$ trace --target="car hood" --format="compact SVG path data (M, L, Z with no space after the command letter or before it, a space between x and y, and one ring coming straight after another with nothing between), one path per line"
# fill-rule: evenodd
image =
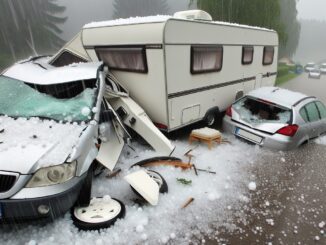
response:
M69 123L63 124L48 120L41 120L37 118L33 118L28 120L21 118L15 120L15 119L7 117L0 117L0 170L5 171L17 172L21 174L30 174L42 167L46 167L60 164L65 162L75 146L77 145L81 134L87 126Z
M276 133L278 130L288 125L289 124L283 123L271 122L267 121L259 122L249 122L246 120L242 119L238 113L233 110L232 119L233 120L237 122L253 129L256 130L272 134Z

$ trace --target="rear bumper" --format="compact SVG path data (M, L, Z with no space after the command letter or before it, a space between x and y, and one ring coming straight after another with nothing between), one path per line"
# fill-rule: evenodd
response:
M231 118L227 116L226 115L223 119L223 130L232 134L248 142L259 145L260 146L265 147L276 150L289 150L293 149L297 147L297 143L293 142L293 138L277 134L268 134L251 128L244 125L231 120ZM261 142L259 143L254 142L247 138L244 138L235 134L236 128L239 128L262 138Z
M56 194L34 198L16 199L6 199L0 200L0 224L6 224L26 222L31 222L42 223L51 221L67 212L75 203L77 199L86 175L77 179L80 179L70 188ZM43 206L43 210L48 208L48 212L45 213L39 212L40 206Z

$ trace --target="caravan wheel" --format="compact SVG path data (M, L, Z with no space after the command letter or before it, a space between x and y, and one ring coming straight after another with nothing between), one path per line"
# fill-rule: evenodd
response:
M85 207L75 207L72 211L72 217L74 225L81 230L96 230L109 227L113 225L117 220L125 216L125 208L124 204L120 201L114 198L107 200L103 198L93 198L91 201L89 206Z
M215 127L220 125L221 121L222 118L218 108L212 108L207 112L205 117L204 118L204 119L206 123L209 127Z
M209 114L208 114L206 118L206 122L208 126L211 126L215 124L216 117L215 113L211 113Z

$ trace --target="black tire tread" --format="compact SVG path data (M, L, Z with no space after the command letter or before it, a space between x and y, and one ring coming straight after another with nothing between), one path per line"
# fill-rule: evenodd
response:
M73 222L74 225L80 230L86 231L91 230L96 230L108 228L113 225L119 219L120 219L124 218L126 211L125 205L119 200L114 198L111 199L118 201L121 206L121 211L116 217L111 220L99 223L90 223L84 222L75 217L74 212L74 208L71 209L71 215Z

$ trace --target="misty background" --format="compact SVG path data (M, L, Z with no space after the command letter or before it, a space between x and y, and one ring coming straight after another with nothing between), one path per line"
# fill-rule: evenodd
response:
M0 70L10 65L14 62L31 56L53 54L76 34L80 31L83 25L90 22L135 16L141 16L163 14L171 15L178 11L197 8L205 10L212 15L213 19L217 20L263 27L274 29L278 32L280 41L280 51L279 58L288 57L302 64L311 61L317 62L326 59L326 34L325 30L326 20L323 11L326 7L326 0L68 0L0 0Z

